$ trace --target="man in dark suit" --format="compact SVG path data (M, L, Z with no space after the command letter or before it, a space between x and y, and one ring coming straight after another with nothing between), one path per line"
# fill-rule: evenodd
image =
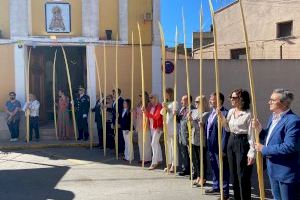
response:
M112 106L113 122L115 128L116 126L116 117L118 117L118 149L118 153L123 153L124 151L125 145L124 141L122 137L123 137L122 131L120 127L121 117L122 117L123 105L124 100L121 96L121 89L118 88L118 107L116 110L116 97L117 97L115 89L113 90L112 91L114 101ZM117 109L117 113L116 111Z
M92 112L96 113L95 114L95 121L97 125L98 138L99 142L98 147L103 148L103 128L102 119L103 121L102 116L102 111L103 99L100 98L100 94L97 98L96 104L95 105L93 109L92 107Z
M270 118L268 124L267 129L262 129L262 127L258 120L257 121L253 120L253 126L260 134L261 143L257 143L255 147L257 151L261 152L266 159L267 169L271 185L273 195L275 200L292 200L296 199L296 185L299 180L299 166L298 161L300 154L299 150L300 126L300 118L291 111L290 107L293 100L294 96L289 90L281 89L275 89L272 94L268 103L269 103L270 111L274 113Z
M205 127L206 127L205 131L207 140L207 147L210 159L211 166L212 168L213 184L212 188L205 190L205 194L211 195L215 195L220 194L219 175L219 158L218 135L218 129L217 110L216 112L217 106L217 97L216 93L210 94L209 104L212 109L210 113ZM228 160L226 155L228 139L229 138L229 134L223 127L222 131L222 135L223 169L223 185L224 199L229 199L229 169ZM221 93L219 93L219 98L221 106L220 110L225 118L229 111L223 107L224 99L224 95Z
M75 104L76 122L79 134L78 140L83 140L81 139L87 140L89 139L88 122L88 116L90 108L90 100L89 96L85 94L85 90L83 87L79 87L78 93L79 93L78 97L75 100Z
M188 105L188 97L186 94L184 97L183 95L181 102L182 106L177 115L177 120L180 126L180 129L178 137L179 149L179 159L181 166L181 170L178 174L179 176L183 176L191 174L190 173L190 166L188 144L189 146L189 141L188 124L187 126L188 120L188 114L189 110ZM191 106L191 110L196 108L192 104ZM192 96L190 96L190 100L192 103Z

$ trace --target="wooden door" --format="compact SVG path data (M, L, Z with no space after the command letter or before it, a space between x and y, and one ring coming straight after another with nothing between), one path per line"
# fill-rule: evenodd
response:
M40 102L40 110L39 115L40 113L40 121L41 123L46 122L46 118L45 97L45 74L44 65L45 67L44 59L44 55L42 50L41 52L39 48L34 48L33 50L32 48L29 76L30 85L29 90L30 88L30 93L34 94L39 102Z

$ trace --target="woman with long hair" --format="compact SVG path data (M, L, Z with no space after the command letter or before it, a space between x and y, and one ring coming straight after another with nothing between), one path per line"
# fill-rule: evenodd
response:
M222 120L225 127L230 133L230 135L227 147L227 153L230 171L230 174L233 180L234 199L239 200L251 200L251 180L252 168L255 160L254 136L251 124L251 119L250 104L251 102L249 93L245 90L241 89L236 89L231 93L230 97L232 109L230 109L226 118L222 115ZM218 114L223 114L220 112L218 112Z
M134 110L134 124L135 130L138 135L138 142L140 159L139 162L142 163L143 159L143 147L144 145L144 163L147 164L151 162L151 137L149 127L148 119L146 118L147 119L146 126L146 132L144 136L145 140L145 143L143 144L143 121L142 102L142 94L139 95L140 99L135 109ZM146 110L150 110L151 107L148 93L146 91L145 94L145 98Z
M191 120L192 130L192 157L194 176L198 178L192 183L198 187L199 187L205 184L206 182L206 168L207 170L206 163L207 163L206 156L207 151L206 150L205 134L204 127L207 121L209 115L209 111L208 102L205 96L200 97L199 95L195 100L195 109L192 110L189 119ZM201 138L199 137L202 137L203 143L203 171L204 169L203 177L201 177L200 169L201 165L200 160L200 142ZM202 97L202 109L203 113L200 113L200 101ZM202 129L204 135L200 135L200 129Z
M73 138L73 135L71 135L72 131L72 125L71 123L69 111L70 111L70 102L69 97L66 96L64 92L65 91L59 90L58 95L59 93L58 112L58 120L57 118L58 124L58 129L57 134L58 132L58 137L60 140L64 140Z
M166 92L166 102L163 102L163 108L161 111L161 115L163 115L165 111L166 112L166 116L167 136L167 144L168 150L167 148L168 157L167 164L167 168L164 169L165 172L170 171L168 172L172 173L174 172L174 168L178 164L174 163L174 157L178 154L174 155L174 114L176 114L176 110L178 106L177 104L178 103L174 101L174 92L172 88L167 88L165 92Z

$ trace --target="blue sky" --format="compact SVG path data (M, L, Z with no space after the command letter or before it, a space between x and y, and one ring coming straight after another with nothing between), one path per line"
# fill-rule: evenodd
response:
M185 17L186 29L186 38L187 46L191 48L192 40L192 32L199 31L200 29L199 18L200 8L202 3L204 15L203 19L204 25L204 31L210 31L211 20L208 0L161 0L161 22L164 30L166 45L171 46L175 46L175 31L176 25L178 28L178 43L183 43L183 38L182 17L182 9L183 7ZM235 0L212 0L215 10L219 9L224 6L234 1Z

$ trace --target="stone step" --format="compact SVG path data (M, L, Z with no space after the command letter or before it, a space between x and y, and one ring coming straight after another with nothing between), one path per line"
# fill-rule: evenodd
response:
M56 136L55 131L54 129L40 129L40 139L43 140L56 140ZM10 134L8 130L0 131L0 139L1 141L5 140L5 141L10 139ZM26 135L24 130L21 130L20 133L19 139L21 140L25 140L25 135ZM94 135L94 139L98 139L98 135L97 137L96 132L94 132L93 137Z
M33 141L29 143L27 143L21 140L17 141L19 142L0 141L0 151L14 150L31 149L49 148L68 147L90 147L90 142L88 141L77 141L66 140L62 141L52 140L40 140L39 142ZM97 143L93 143L93 147L95 145L97 145Z

